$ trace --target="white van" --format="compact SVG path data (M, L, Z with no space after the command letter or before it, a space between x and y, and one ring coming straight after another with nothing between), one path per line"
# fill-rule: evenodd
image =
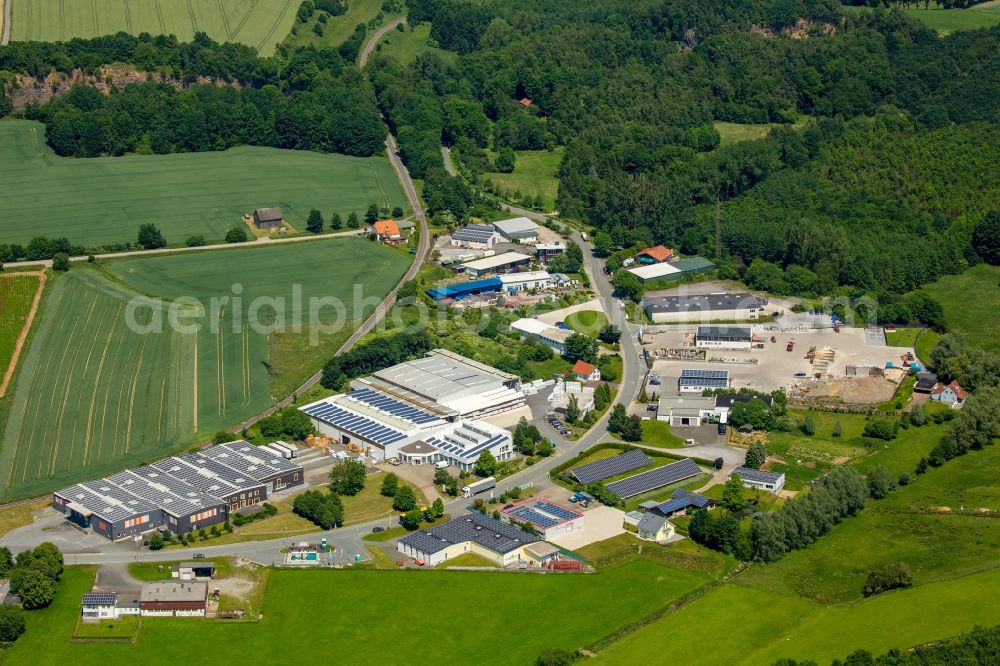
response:
M446 460L441 460L435 463L435 468L438 469L447 469L450 465L450 463Z

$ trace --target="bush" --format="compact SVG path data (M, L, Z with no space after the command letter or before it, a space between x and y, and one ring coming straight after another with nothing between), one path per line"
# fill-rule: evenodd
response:
M225 238L225 243L242 243L248 241L248 235L245 228L241 226L230 228L227 232Z
M70 266L69 257L64 253L56 253L52 259L52 270L59 272L65 272L69 270Z
M10 644L17 640L25 631L25 623L24 614L22 610L14 606L0 606L0 645Z
M873 418L866 423L862 436L888 441L893 439L897 436L898 424L896 420L885 418Z
M863 590L864 597L869 597L890 590L908 587L912 585L912 574L909 568L904 562L889 564L885 569L870 572Z
M186 239L185 244L188 247L198 247L206 245L206 241L203 235L195 235Z

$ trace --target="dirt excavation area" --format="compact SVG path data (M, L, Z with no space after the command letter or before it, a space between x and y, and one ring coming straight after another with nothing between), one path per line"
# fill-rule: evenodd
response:
M889 401L893 396L898 385L884 377L874 376L846 377L813 382L805 386L799 387L803 397L820 399L825 401L830 400L847 404L874 404Z

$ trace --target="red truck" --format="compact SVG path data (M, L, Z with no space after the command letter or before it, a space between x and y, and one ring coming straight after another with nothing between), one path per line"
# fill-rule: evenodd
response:
M789 340L786 347L786 351L790 352L793 351L794 347L794 342L793 340Z

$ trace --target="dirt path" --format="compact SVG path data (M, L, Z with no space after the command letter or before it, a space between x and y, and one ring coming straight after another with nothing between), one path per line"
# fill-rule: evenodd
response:
M41 297L45 284L47 278L45 272L38 272L36 273L22 273L19 275L37 275L39 278L39 285L37 289L30 309L23 327L17 340L7 369L0 384L0 399L6 394L8 386L12 379L29 332L39 307Z
M407 19L405 16L391 21L378 30L365 44L359 54L358 63L359 69L363 70L370 56L376 45L385 34Z
M10 39L11 25L11 12L13 0L0 0L3 5L2 11L2 15L0 15L0 45L7 45ZM2 396L2 392L0 392L0 396Z

